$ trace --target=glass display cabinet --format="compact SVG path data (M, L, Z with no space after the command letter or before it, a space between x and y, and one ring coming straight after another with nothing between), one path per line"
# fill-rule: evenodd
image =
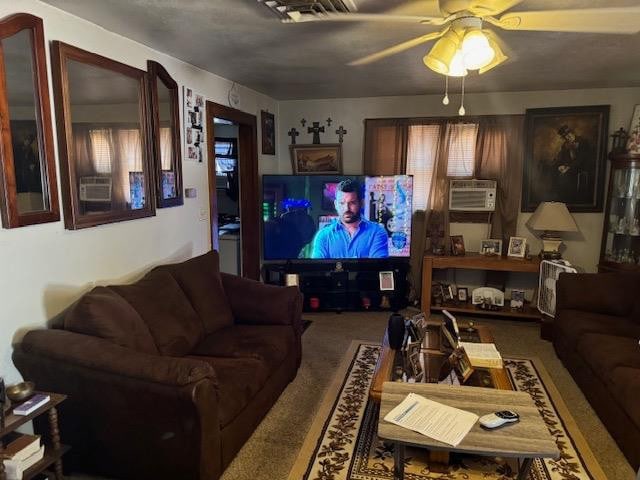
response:
M603 237L599 269L601 271L631 270L640 271L640 155L623 154L611 155L611 169L607 201L604 220Z

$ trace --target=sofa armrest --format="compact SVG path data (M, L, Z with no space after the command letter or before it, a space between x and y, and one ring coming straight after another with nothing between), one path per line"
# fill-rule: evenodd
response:
M221 273L223 286L231 307L236 323L245 324L284 325L292 325L297 330L301 331L302 321L302 295L297 287L285 287L269 285L256 281L228 274Z
M156 383L175 386L184 386L207 378L217 385L217 378L212 366L204 362L190 358L169 357L144 353L129 349L100 338L62 330L32 330L27 333L18 347L25 353L42 357L68 364L72 364L93 370Z
M601 273L595 274L585 273L571 274L562 272L556 285L557 293L556 311L568 309L602 314L621 317L629 317L634 305L639 276L617 273Z

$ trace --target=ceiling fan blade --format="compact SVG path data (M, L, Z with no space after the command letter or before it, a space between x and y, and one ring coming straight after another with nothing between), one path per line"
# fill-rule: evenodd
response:
M522 2L524 0L473 0L467 9L474 14L480 16L493 16L498 15L503 12Z
M387 57L404 51L440 37L446 32L446 30L442 32L435 32L424 35L407 41L386 49L348 63L348 65L353 66L369 64Z
M416 24L439 25L445 24L445 19L441 17L436 17L413 15L403 15L380 13L382 14L350 13L345 13L331 12L311 14L295 12L288 12L289 18L281 21L284 23L297 23L322 21L345 22L360 22L411 23Z
M640 6L632 7L618 7L594 9L563 10L545 11L519 12L510 13L501 17L497 23L491 22L500 27L509 30L555 31L567 32L601 33L624 34L633 34L640 31Z

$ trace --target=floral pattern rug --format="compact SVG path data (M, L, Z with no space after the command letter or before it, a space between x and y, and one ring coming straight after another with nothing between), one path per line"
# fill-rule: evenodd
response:
M393 445L377 439L378 404L369 401L368 393L376 362L381 349L379 345L358 342L350 351L350 361L346 367L346 373L330 388L324 403L325 411L321 410L300 454L298 461L288 480L393 480ZM580 480L605 478L605 477L547 374L541 375L542 367L530 359L505 359L505 367L516 390L527 392L531 395L562 454L558 460L535 460L529 476L530 480ZM517 477L518 467L514 459L465 455L451 455L449 470L445 473L430 471L425 450L408 448L405 455L405 480L455 480L494 479L505 480Z

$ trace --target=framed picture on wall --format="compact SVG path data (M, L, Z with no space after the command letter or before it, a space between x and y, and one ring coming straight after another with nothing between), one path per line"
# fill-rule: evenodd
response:
M525 129L525 146L522 197L522 212L533 212L542 201L555 201L565 203L571 212L601 212L603 208L604 178L606 171L606 157L609 113L610 105L530 109L526 110Z
M261 110L261 127L262 149L262 154L269 155L275 155L275 118L274 114L267 111Z
M324 174L342 174L342 155L341 144L310 144L304 145L300 144L290 145L291 160L294 175L305 174Z

